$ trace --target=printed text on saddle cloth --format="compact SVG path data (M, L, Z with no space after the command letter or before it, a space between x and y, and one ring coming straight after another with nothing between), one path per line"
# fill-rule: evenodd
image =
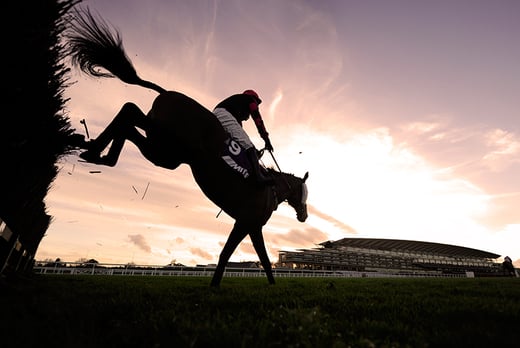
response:
M226 145L224 151L223 159L229 167L241 175L245 178L249 177L252 169L247 156L244 150L240 146L237 142L229 138L225 141Z

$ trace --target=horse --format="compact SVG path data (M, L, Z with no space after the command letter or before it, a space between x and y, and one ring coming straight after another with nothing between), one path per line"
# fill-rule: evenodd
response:
M136 104L129 102L125 103L109 125L95 138L77 147L87 150L79 155L88 162L100 165L115 166L126 140L135 144L145 158L157 166L173 170L183 163L188 165L196 182L205 196L236 221L220 254L210 285L219 288L227 264L232 254L244 238L249 235L270 285L275 283L271 264L265 247L262 229L280 203L286 202L295 210L298 221L303 222L307 219L307 172L302 178L270 168L266 169L274 181L268 185L259 185L241 177L227 165L221 157L228 135L214 114L192 98L176 91L169 91L151 82L140 78L125 51L120 32L107 24L101 16L95 16L87 9L76 9L71 13L70 26L65 32L66 50L74 66L92 77L117 77L123 82L151 89L159 93L153 102L150 110L146 115ZM100 155L107 148L107 156Z

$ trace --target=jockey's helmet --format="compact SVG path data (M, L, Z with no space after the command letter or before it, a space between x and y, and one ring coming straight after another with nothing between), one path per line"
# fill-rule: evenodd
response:
M247 90L242 93L248 95L249 95L254 97L259 105L262 101L259 97L257 93L253 90Z

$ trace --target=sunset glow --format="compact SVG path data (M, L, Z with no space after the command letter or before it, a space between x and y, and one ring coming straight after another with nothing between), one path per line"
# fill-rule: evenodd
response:
M83 2L120 30L128 54L141 77L194 98L210 110L223 98L250 88L256 90L264 102L259 106L282 171L302 176L309 171L309 219L299 224L292 209L283 202L263 230L271 261L278 261L278 251L315 247L317 243L349 237L406 239L459 245L510 256L520 268L520 127L518 105L520 94L520 46L517 41L520 30L520 2L500 1L327 1L110 1L92 0ZM126 144L117 167L111 168L80 162L77 155L66 156L60 164L61 170L46 201L52 222L38 249L37 260L60 258L71 263L81 258L94 258L102 263L168 264L173 260L188 265L215 263L234 222L200 192L186 164L171 172L147 162L132 143ZM126 102L133 101L146 113L158 93L112 79L93 80L72 70L73 85L67 89L68 111L73 127L85 135L82 119L86 120L91 137L96 137ZM254 261L258 259L248 238L244 240L230 260ZM258 148L264 146L251 120L243 125ZM267 152L261 160L267 166L276 166Z

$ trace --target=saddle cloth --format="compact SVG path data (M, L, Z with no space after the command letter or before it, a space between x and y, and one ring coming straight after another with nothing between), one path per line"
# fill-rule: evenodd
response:
M240 145L234 139L228 138L225 142L222 158L229 167L233 170L239 174L244 178L248 178L251 174L252 168L244 149L242 149Z

